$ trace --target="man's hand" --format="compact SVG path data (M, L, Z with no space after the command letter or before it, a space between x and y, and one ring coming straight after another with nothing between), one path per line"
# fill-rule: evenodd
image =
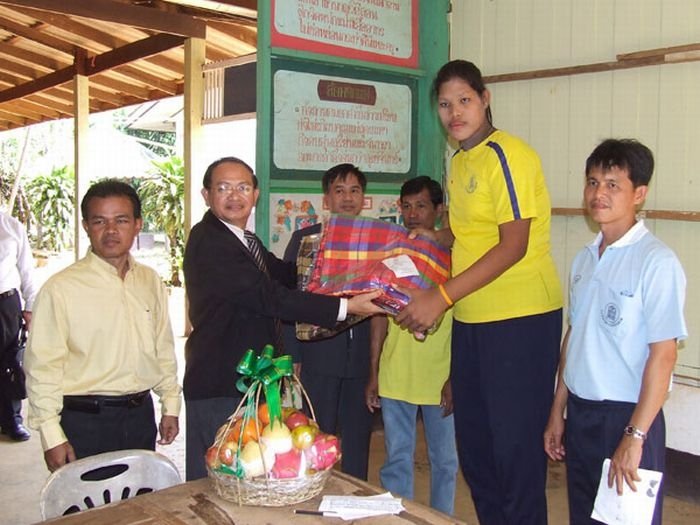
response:
M173 416L163 415L159 425L160 439L157 443L161 445L171 444L179 432L179 427L178 416Z
M436 230L419 227L410 229L408 237L412 240L419 236L427 238L435 242L438 242L438 239Z
M378 380L376 376L370 375L367 384L365 388L365 395L366 405L369 411L374 414L374 408L381 408L380 400L378 394Z
M641 460L643 448L643 440L630 436L624 436L621 440L616 450L611 459L608 475L608 487L612 488L614 482L618 495L622 495L625 481L632 491L637 491L635 482L642 481L637 472Z
M68 441L66 441L44 452L44 459L49 471L53 472L65 464L76 460L76 456L73 448Z
M25 325L25 328L28 333L30 330L31 321L32 317L32 312L30 311L23 311L22 313Z
M371 302L374 299L380 296L383 292L379 289L370 292L354 296L348 299L347 308L347 313L365 316L369 316L377 314L384 313L383 309Z
M451 385L449 377L445 382L442 388L441 393L441 401L440 405L443 410L442 415L443 417L447 417L453 413L453 403Z
M423 228L412 228L409 233L409 239L415 239L418 235L426 237L442 245L447 248L451 248L454 242L454 236L449 228L444 228L440 230L427 229Z
M563 443L563 439L565 430L565 421L562 414L553 409L550 416L544 432L544 449L547 455L553 460L558 461L562 461L565 456L565 448Z
M422 289L408 289L397 286L400 291L409 295L411 299L407 306L402 309L396 317L396 321L402 327L416 334L423 333L423 337L417 337L420 339L425 339L424 333L434 325L440 317L446 310L448 306L443 298L437 288L430 289L426 290Z

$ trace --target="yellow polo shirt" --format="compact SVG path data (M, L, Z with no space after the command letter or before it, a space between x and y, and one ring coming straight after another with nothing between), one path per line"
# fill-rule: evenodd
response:
M531 219L529 243L526 256L492 282L455 303L453 313L455 320L467 323L489 322L545 313L562 307L563 299L559 278L550 251L550 231L551 205L538 154L522 140L498 129L475 147L467 151L460 150L453 156L448 184L450 226L455 238L452 253L452 274L457 275L468 268L499 242L499 225L519 219Z
M450 373L452 317L449 309L444 315L436 331L421 341L417 340L412 332L402 329L390 316L387 334L384 342L379 364L378 385L379 396L406 402L417 405L440 405L441 390Z
M34 304L32 324L25 357L29 406L28 421L31 427L39 430L45 451L67 441L60 424L63 395L126 395L152 389L160 398L163 415L178 415L181 402L181 389L177 381L177 365L174 350L174 342L168 312L167 290L155 271L129 257L129 268L123 281L114 267L90 251L85 257L49 279L40 291Z

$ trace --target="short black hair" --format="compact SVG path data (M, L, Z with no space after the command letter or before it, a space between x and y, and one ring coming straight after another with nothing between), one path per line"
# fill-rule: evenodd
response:
M344 181L347 177L347 176L352 174L356 176L362 188L363 192L366 190L367 182L365 174L360 169L354 165L349 163L343 163L332 167L324 173L322 180L322 187L324 195L329 193L331 184L338 179Z
M610 138L603 141L595 148L586 161L585 172L587 176L593 169L601 169L606 172L615 167L626 171L634 187L647 186L651 179L654 168L654 157L649 148L634 139L614 139Z
M428 190L432 204L436 207L443 203L443 191L441 185L436 180L424 175L412 178L406 181L402 186L400 192L400 198L402 199L406 196L418 194L419 193L426 189Z
M209 165L206 170L203 179L203 187L208 190L211 189L211 182L214 169L223 163L231 163L241 165L250 172L253 182L253 186L256 190L258 186L258 180L252 168L243 160L237 157L231 156L223 157L216 160Z
M114 179L106 179L95 183L88 189L81 202L81 212L83 220L88 221L89 203L93 198L104 198L116 196L127 197L132 203L135 220L142 218L141 211L141 201L135 189L130 185L124 182Z

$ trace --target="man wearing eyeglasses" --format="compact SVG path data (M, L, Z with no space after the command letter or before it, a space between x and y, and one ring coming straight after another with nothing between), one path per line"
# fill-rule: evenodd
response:
M235 386L237 378L236 366L246 350L260 351L266 344L275 344L279 339L279 320L307 322L330 327L350 314L371 315L382 311L370 302L379 294L375 292L346 299L311 294L295 290L296 272L294 263L285 263L266 250L259 239L245 230L247 222L260 194L257 180L251 167L237 157L225 157L212 163L204 174L202 194L209 209L190 233L184 255L184 269L189 307L189 317L193 328L186 345L186 366L183 386L186 405L186 479L191 480L207 476L204 458L206 450L213 442L217 429L235 409L241 397Z

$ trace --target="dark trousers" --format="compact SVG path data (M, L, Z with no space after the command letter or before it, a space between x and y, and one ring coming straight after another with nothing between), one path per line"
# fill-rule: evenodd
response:
M582 399L569 393L567 404L567 413L565 441L566 451L567 484L570 520L571 525L598 524L602 522L590 518L601 477L603 460L611 457L622 439L624 429L628 424L635 407L634 403L610 401L591 401ZM640 468L664 472L665 465L665 423L663 412L660 411L647 433L647 438L644 443ZM662 524L663 496L663 479L658 492L652 525ZM623 490L631 490L626 484Z
M302 366L301 381L313 405L317 422L323 432L339 435L341 442L342 457L341 466L342 471L360 479L367 480L369 451L372 422L372 415L367 408L365 403L364 390L367 382L367 378L342 378L310 373Z
M22 358L18 354L19 336L22 324L22 314L19 294L15 293L14 295L0 299L0 363L9 363ZM22 422L21 412L21 400L14 397L10 391L9 376L4 373L0 373L0 428L9 429Z
M451 368L451 378L458 454L462 471L470 489L480 523L484 525L547 524L547 510L545 490L547 467L542 438L552 402L562 328L562 311L558 310L550 313L489 323L467 324L455 321L453 325Z
M232 398L223 397L210 399L192 400L186 400L186 481L203 478L207 476L205 461L206 450L213 444L217 429L223 425L239 404L241 398Z
M98 413L92 413L64 408L61 414L61 426L78 459L105 452L130 449L140 449L155 450L155 444L157 432L153 402L150 393L140 406L134 407L115 407L103 406Z

